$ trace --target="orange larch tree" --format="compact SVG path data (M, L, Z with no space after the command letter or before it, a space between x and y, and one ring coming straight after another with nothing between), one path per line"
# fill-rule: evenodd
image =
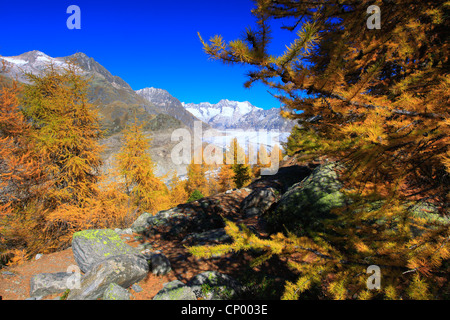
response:
M205 52L212 58L228 64L240 64L251 68L246 87L258 82L267 86L283 105L282 114L300 122L287 142L287 153L303 160L325 158L340 162L342 171L340 175L349 204L335 211L338 221L325 222L328 233L307 237L274 235L272 242L255 239L247 233L243 243L236 238L235 248L245 248L245 243L259 243L261 249L268 248L266 258L273 254L300 253L309 259L291 265L302 274L296 283L288 283L284 298L297 299L314 284L325 285L327 294L335 298L406 297L414 299L442 297L442 286L438 286L440 276L448 277L450 252L448 213L450 176L449 136L450 69L448 27L450 5L446 0L431 1L333 0L316 1L278 0L256 0L252 12L257 21L255 28L248 28L240 39L226 43L220 35L207 42L202 39ZM286 22L281 29L295 37L283 54L274 55L270 45L272 34L270 27L275 19ZM362 266L378 265L383 267L383 274L390 274L380 292L368 291ZM431 202L438 210L438 220L424 214L418 215L409 209L411 201ZM374 12L368 8L378 8L381 12L381 28L368 28L368 21Z
M155 175L155 165L148 151L150 144L150 139L145 136L143 132L143 124L138 124L136 118L135 121L127 126L123 135L123 146L117 157L118 161L118 167L120 174L123 179L124 191L131 197L133 204L141 210L153 213L170 208L171 202L169 191L163 180Z

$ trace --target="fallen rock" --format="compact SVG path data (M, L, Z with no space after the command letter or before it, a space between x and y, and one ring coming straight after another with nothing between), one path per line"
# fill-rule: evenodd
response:
M231 277L227 275L220 273L216 271L206 271L195 276L190 280L188 281L187 285L192 289L195 294L197 298L202 298L206 300L215 300L230 299L234 296L241 291L241 286L238 281Z
M105 291L111 283L116 283L122 287L127 288L145 278L149 271L149 267L146 259L142 255L130 254L124 254L116 256L112 256L98 262L90 268L83 278L79 289L72 289L66 300L94 300L102 297Z
M193 233L188 235L183 241L187 241L191 243L195 243L199 245L203 243L208 242L222 243L229 242L232 240L231 238L226 232L224 228L220 228L198 233Z
M148 218L152 217L152 214L146 212L146 213L141 214L134 222L131 227L132 231L138 233L144 232L148 227L149 225L148 221L147 223Z
M103 300L130 300L131 295L130 294L127 289L124 288L115 283L111 283L105 291L103 295Z
M142 287L138 286L140 285L135 284L134 283L131 287L132 290L138 293L143 291Z
M271 187L266 187L268 188L257 189L250 193L243 201L241 206L241 210L245 217L251 217L257 215L261 215L267 212L268 209L274 204L280 200L281 196L279 191Z
M30 281L30 297L40 297L63 292L69 288L70 279L73 275L73 273L60 272L58 273L43 273L37 274L32 277Z
M171 271L171 264L169 260L164 254L160 253L155 253L151 254L148 260L149 262L149 266L152 273L159 276L161 275L165 275Z
M153 300L196 300L196 296L192 289L188 286L178 280L170 282L163 285L165 286L154 296Z
M96 229L94 230L86 230L74 233L72 241L72 247L74 258L80 269L84 274L88 271L92 265L108 257L127 254L139 254L138 250L126 244L114 230L108 229Z
M115 231L115 232L120 235L132 235L133 231L131 228L122 229L118 228L117 228L113 230Z
M157 212L155 215L148 213L144 213L139 216L134 222L131 227L132 231L138 233L151 233L152 229L156 227L163 226L168 224L170 218L180 215L177 207L175 207L170 209Z

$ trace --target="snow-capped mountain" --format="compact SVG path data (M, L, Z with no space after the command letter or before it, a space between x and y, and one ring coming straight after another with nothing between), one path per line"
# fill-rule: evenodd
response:
M80 52L67 57L52 57L42 52L35 50L16 56L0 56L0 76L12 78L24 83L30 82L25 73L39 75L52 64L56 68L63 68L68 66L68 60L74 60L78 67L80 73L90 78L88 92L88 100L97 107L102 118L102 126L108 134L114 134L122 131L128 121L136 116L140 120L148 123L148 128L152 130L161 130L179 127L183 125L191 127L194 117L183 108L181 104L168 110L160 107L150 102L136 93L129 84L119 77L112 74L104 67L92 58ZM4 64L5 70L1 71Z
M113 86L118 89L132 90L130 86L123 80L119 77L112 75L109 71L94 60L83 53L79 52L67 57L52 57L38 50L34 50L17 56L6 57L0 56L0 60L6 61L6 69L8 76L17 79L18 81L27 83L28 79L25 75L26 73L37 74L41 73L52 64L57 68L63 68L68 66L67 61L69 59L74 59L78 64L82 73L95 73L102 76Z
M212 127L219 130L232 129L255 130L263 129L268 130L277 130L285 132L289 132L295 124L294 121L284 118L280 114L280 109L274 108L267 110L257 107L246 101L244 102L232 101L224 99L215 104L205 102L197 104L191 103L183 103L184 107L197 118L207 123Z
M225 99L214 105L208 102L197 104L190 103L188 104L182 104L186 109L198 118L205 122L214 121L213 118L220 116L232 119L236 119L250 112L254 109L261 109L256 107L252 105L248 102L244 102L230 101Z
M40 74L51 62L54 66L61 67L66 67L67 65L62 58L53 58L40 51L36 50L24 53L18 56L4 57L0 56L0 60L4 60L7 73L12 78L14 78L21 82L29 82L25 75L25 73Z

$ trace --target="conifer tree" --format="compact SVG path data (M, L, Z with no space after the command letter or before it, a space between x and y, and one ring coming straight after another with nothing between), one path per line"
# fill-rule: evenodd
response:
M31 188L36 187L42 179L42 172L40 159L32 154L32 143L30 140L31 128L19 108L19 100L18 95L20 91L18 85L15 81L11 87L4 87L0 89L0 195L0 206L7 207L15 206L19 200L23 205L28 202L33 198L33 192ZM5 210L0 211L5 212Z
M87 100L87 94L88 80L79 74L76 66L71 63L64 69L58 69L51 65L46 69L43 75L26 74L31 84L25 87L22 101L24 114L31 124L36 153L46 156L45 173L49 180L45 198L46 208L53 209L64 203L68 204L79 205L96 195L99 170L101 164L99 139L101 135L98 116L95 109Z
M17 83L13 82L11 86L5 86L0 89L0 261L6 261L17 262L22 261L27 254L26 248L32 247L33 237L32 229L36 227L41 215L32 212L39 198L41 183L46 180L42 168L46 168L43 159L33 152L33 143L31 139L31 128L19 108L19 97L20 89Z
M8 125L9 142L13 143L14 149L11 159L20 155L20 165L14 167L12 178L22 180L17 189L20 190L20 205L15 207L15 215L8 217L8 235L13 243L28 255L39 252L48 252L65 246L73 233L78 227L90 224L93 220L85 217L86 210L98 194L97 184L99 176L98 170L101 163L98 139L101 135L96 111L87 100L87 90L88 80L81 76L73 63L69 62L68 67L59 69L52 65L46 67L40 75L26 74L30 83L24 87L20 101L20 112L13 106L18 104L16 100L3 108L10 116L14 115L14 126ZM17 170L20 166L20 174Z
M227 153L227 164L229 164L231 158L231 167L234 172L234 182L237 188L241 188L245 186L249 182L251 181L252 177L252 171L250 166L248 163L248 158L243 148L239 144L237 138L233 138L230 143L229 150Z
M228 231L234 235L235 243L197 252L203 254L249 249L249 243L266 252L260 262L275 254L287 256L295 253L302 257L289 265L300 272L299 281L287 283L284 298L295 299L315 285L323 286L327 295L337 299L357 297L362 299L380 297L392 299L442 297L442 287L438 285L440 276L449 277L449 224L445 223L448 207L450 162L448 145L450 129L448 106L450 100L449 49L447 32L449 5L447 1L334 1L257 0L252 12L257 19L256 28L246 30L243 38L226 43L221 36L215 36L208 42L201 40L208 55L225 63L246 65L253 68L245 85L250 88L256 81L268 86L284 105L283 115L299 121L287 143L287 153L303 159L325 157L339 162L342 166L341 179L351 203L335 211L339 222L326 223L331 234L318 234L312 238L278 234L267 240L259 239L246 230L244 235L230 223ZM280 56L269 53L272 18L287 21L283 28L287 32L295 32L296 38ZM414 214L408 209L408 201L431 201L439 210L440 218L434 221ZM368 265L379 265L383 269L384 284L380 291L368 291L365 270ZM381 29L369 29L366 23L369 16L367 9L375 3L381 10Z
M190 195L187 201L187 202L191 202L199 200L203 198L205 196L197 189L195 189Z
M214 195L218 193L220 188L218 175L216 172L216 170L211 170L207 172L207 186L208 194L206 195L210 196Z
M123 145L117 157L118 161L119 172L123 178L124 191L131 197L133 204L141 210L153 213L170 208L171 202L169 190L161 179L154 174L155 166L148 151L150 144L150 139L145 136L142 131L143 124L138 124L136 118L135 121L127 126L123 134Z
M187 201L188 197L185 186L185 181L181 181L178 176L176 172L174 172L169 184L170 192L171 207L174 207Z
M278 161L278 165L283 158L283 152L279 144L275 144L272 148L272 149L269 156L269 163L268 167L271 167L272 165L272 161Z
M203 195L209 195L208 186L208 181L206 175L206 167L202 159L202 163L196 163L192 157L191 162L188 166L187 170L187 174L188 178L186 182L186 192L190 195L196 190Z
M268 153L267 150L263 144L259 148L257 155L257 163L253 166L252 170L253 172L253 176L258 177L260 176L261 172L261 168L265 168L270 167L270 158Z
M221 165L220 170L218 174L218 183L219 187L218 192L224 192L228 190L234 189L236 186L234 180L235 173L230 165L224 163L224 164Z

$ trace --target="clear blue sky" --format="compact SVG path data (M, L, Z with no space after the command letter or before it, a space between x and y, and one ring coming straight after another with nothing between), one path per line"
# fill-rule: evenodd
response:
M246 69L238 66L223 65L220 61L211 61L203 51L197 33L199 31L205 40L219 33L227 40L234 40L240 36L247 26L253 26L255 19L250 12L254 5L251 0L175 0L120 1L91 0L25 1L2 1L0 8L0 55L11 56L34 50L39 50L53 57L67 56L77 52L83 52L97 61L113 74L122 78L136 90L146 87L154 87L166 89L181 101L198 103L207 101L215 104L221 99L248 101L257 106L266 109L280 106L280 103L267 92L267 88L260 84L248 89L243 88ZM68 5L78 5L81 10L81 30L69 30L66 26L66 21L69 16L66 12ZM285 51L285 44L294 37L290 32L274 28L277 41L272 44L274 54Z

